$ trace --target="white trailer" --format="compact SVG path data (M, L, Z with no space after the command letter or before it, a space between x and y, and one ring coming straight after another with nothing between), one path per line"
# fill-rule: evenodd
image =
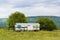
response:
M40 30L40 24L38 23L16 23L15 26L15 31L27 30Z

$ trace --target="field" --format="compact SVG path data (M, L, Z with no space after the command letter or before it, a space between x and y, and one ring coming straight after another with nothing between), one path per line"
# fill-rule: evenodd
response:
M4 29L0 29L0 40L60 40L60 30L54 31L44 31L32 32L17 32L10 30Z

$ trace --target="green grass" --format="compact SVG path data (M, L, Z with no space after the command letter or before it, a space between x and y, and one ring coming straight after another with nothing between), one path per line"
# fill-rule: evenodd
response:
M11 30L4 29L0 29L0 40L60 40L60 30L54 31L44 31L32 32L15 32Z

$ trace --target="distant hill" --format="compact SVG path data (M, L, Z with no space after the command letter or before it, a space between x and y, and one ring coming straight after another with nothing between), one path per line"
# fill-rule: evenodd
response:
M7 18L0 18L0 29L2 27L6 27L7 25Z
M28 23L35 23L38 19L43 17L46 18L48 17L49 18L53 20L57 25L58 29L60 29L60 17L54 16L29 16L28 18L27 16ZM0 27L7 27L7 18L0 18Z
M35 23L39 18L44 18L42 17L46 18L49 18L53 20L56 24L59 30L60 28L60 17L54 16L29 16L31 17L27 17L29 23L33 23L31 22Z

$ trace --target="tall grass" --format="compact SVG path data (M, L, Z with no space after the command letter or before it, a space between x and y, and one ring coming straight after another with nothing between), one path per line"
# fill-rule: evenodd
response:
M0 29L0 40L60 40L60 30L54 31L44 31L32 32L16 32L12 30L2 29Z

